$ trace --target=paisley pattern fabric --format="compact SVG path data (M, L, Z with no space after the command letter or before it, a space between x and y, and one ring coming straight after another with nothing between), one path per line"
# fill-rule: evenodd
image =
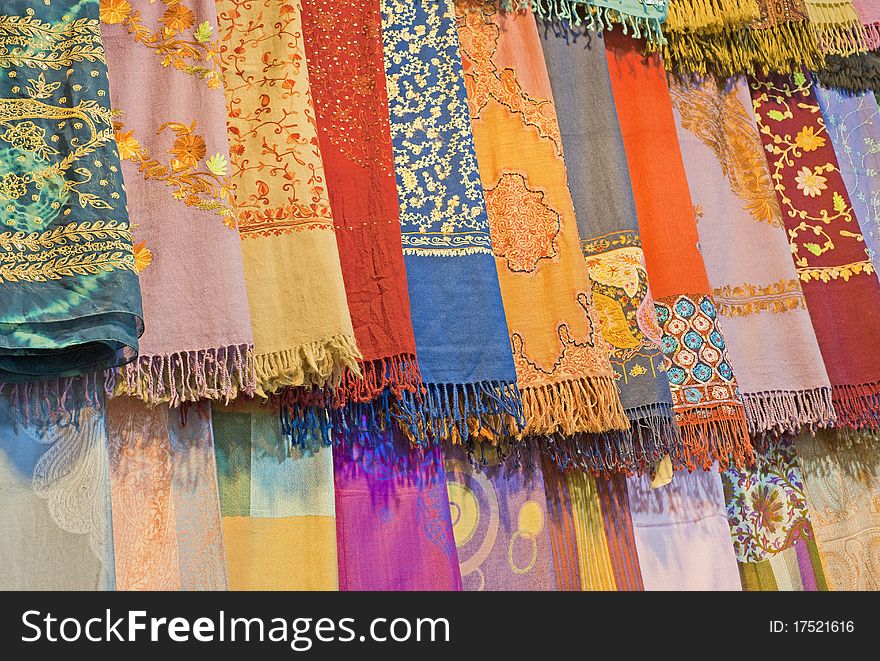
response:
M118 152L114 141L105 56L98 19L98 0L63 1L15 0L4 3L0 17L0 299L0 383L73 376L124 364L135 357L143 327L140 295Z

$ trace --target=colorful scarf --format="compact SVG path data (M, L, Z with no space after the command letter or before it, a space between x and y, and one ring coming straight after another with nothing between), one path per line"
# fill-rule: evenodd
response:
M153 408L134 398L121 397L108 401L106 421L109 448L116 586L120 590L225 590L227 586L209 403L202 403L188 409L185 416L179 410L160 405Z
M237 402L228 407L214 407L213 421L223 537L230 590L337 590L336 527L331 449L315 444L316 449L304 450L293 446L283 437L279 417L270 410L247 402Z
M668 453L675 453L677 440L669 383L665 373L666 361L660 349L660 333L647 276L627 163L609 79L604 43L599 36L558 23L541 23L542 45L556 102L582 249L588 265L594 305L603 337L611 346L611 360L624 410L632 425L633 455L621 458L621 465L628 470L644 470Z
M319 140L325 169L347 299L358 346L363 355L360 377L348 369L328 402L333 409L345 409L337 428L358 427L365 416L385 427L392 395L399 396L402 391L414 392L421 381L416 358L401 240L384 71L379 0L333 0L329 2L303 0L302 24L311 89L315 105ZM308 418L299 412L300 422Z
M727 522L721 479L716 470L676 473L672 482L658 489L650 489L648 476L629 477L627 483L639 563L646 590L714 591L718 590L739 591L741 587L736 559L730 540L730 529Z
M228 145L224 99L215 38L216 12L214 3L192 1L160 4L148 0L110 1L101 3L102 30L110 68L111 96L115 110L114 131L122 163L130 212L134 221L135 265L140 277L146 329L137 360L116 373L114 393L136 396L153 405L168 401L172 406L200 399L233 399L241 392L252 396L255 383L252 333L228 169Z
M709 78L699 84L669 82L680 146L692 199L696 207L700 246L729 347L729 354L737 377L751 435L773 432L797 433L801 426L828 426L834 419L830 385L806 307L803 291L790 256L790 249L752 111L747 85L743 77L736 77L721 85Z
M863 239L843 181L832 145L827 140L826 131L810 75L798 73L791 77L774 76L750 81L755 114L788 234L793 259L801 281L811 319L832 386L832 398L840 426L857 428L880 428L880 354L864 350L880 336L880 282L866 252Z
M880 590L880 569L877 552L880 541L880 448L872 436L853 434L854 438L842 438L840 434L829 430L813 436L802 435L797 442L797 449L803 474L806 498L819 552L829 587L833 591Z
M72 377L122 365L134 359L143 327L140 295L119 158L113 136L104 50L100 35L98 0L48 4L40 0L7 0L0 15L0 222L0 300L0 381L20 385L11 388L20 403L64 407L71 380L58 381L58 377ZM97 405L96 377L88 377L84 385Z
M107 440L103 415L98 409L86 408L79 412L78 425L48 426L23 423L20 412L0 397L0 550L0 584L6 590L113 590L115 585Z
M270 0L217 0L220 35L220 58L226 95L234 200L239 213L239 230L254 339L257 391L263 395L276 392L286 386L337 386L346 367L359 375L357 348L348 309L308 81L298 1L283 4Z
M382 0L384 52L404 256L418 360L425 385L421 393L402 393L401 407L410 436L467 440L476 428L497 436L517 433L522 425L522 408L494 261L485 204L473 146L452 0Z
M825 53L847 56L866 51L869 47L864 26L861 23L851 0L803 0L814 37L821 51Z
M876 268L880 262L880 148L880 109L873 93L863 93L852 97L818 85L814 90L825 121L825 127L832 144L852 208L858 220L868 255Z
M781 438L758 443L755 466L743 470L731 468L722 475L727 506L727 516L744 590L796 589L803 591L827 590L811 523L793 437L786 435ZM793 574L789 569L793 562L797 570Z
M541 469L547 501L547 524L550 540L558 591L581 591L580 551L578 547L574 520L567 483L566 474L561 471L557 463L546 455L541 455Z
M663 69L657 54L644 59L638 54L638 44L615 32L605 34L610 78L615 97L644 247L647 270L663 335L661 345L672 364L668 371L676 417L682 440L682 456L671 457L677 465L710 467L717 460L723 467L731 460L739 466L752 455L743 408L737 392L737 383L731 367L698 243L695 215L676 138L672 106Z
M515 466L510 462L491 462L485 466L470 460L461 448L452 448L446 452L445 465L449 506L464 590L473 591L483 590L552 591L558 589L554 566L544 481L536 454L531 453L520 466Z
M442 456L439 444L428 448L412 446L396 432L392 437L338 446L334 452L334 478L336 498L337 540L339 563L339 588L346 591L381 590L406 590L457 591L462 589L462 579L453 531Z
M577 226L563 158L561 136L535 24L532 14L500 15L490 0L475 5L472 0L458 1L458 27L477 161L484 190L492 243L526 421L523 436L570 435L629 428L616 389L607 349L595 327L588 272L580 253ZM590 451L575 441L572 456Z

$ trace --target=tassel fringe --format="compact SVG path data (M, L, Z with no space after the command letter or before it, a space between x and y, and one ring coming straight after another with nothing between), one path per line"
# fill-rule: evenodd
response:
M26 425L35 424L44 429L51 425L78 425L81 411L86 408L97 408L103 406L103 394L105 383L103 373L88 373L83 375L49 380L18 383L0 383L0 396L8 397L13 411L17 412Z
M676 411L676 418L681 438L681 453L678 457L672 456L675 469L686 469L690 471L701 468L708 471L717 460L720 470L725 470L732 464L740 468L753 464L754 454L742 406L720 405L712 408L696 408L683 411Z
M821 4L816 2L805 2L810 26L820 50L827 54L834 54L846 56L868 50L868 40L865 28L861 23L851 2L830 2Z
M797 435L803 426L811 430L817 427L828 427L833 425L836 418L832 398L831 388L816 388L811 390L793 391L770 391L742 394L749 434L753 436L790 434Z
M668 34L674 31L678 32L687 30L694 31L720 28L726 26L739 26L760 18L760 10L755 0L676 0L670 2L667 18L664 26Z
M522 401L526 423L522 436L533 436L561 434L567 436L586 432L595 433L628 429L629 422L620 401L616 386L612 377L586 377L579 379L554 383L536 387L521 388Z
M857 385L832 385L832 399L837 416L837 426L857 430L880 430L880 381L871 384Z
M362 358L353 336L346 334L340 334L322 340L311 342L289 350L264 354L255 354L255 366L257 383L255 393L265 397L286 387L311 386L334 386L340 384L345 368L360 376L358 361Z
M850 95L860 94L864 92L873 92L880 89L880 54L873 52L861 53L847 57L832 55L826 56L824 68L815 72L816 78L821 86L834 89Z

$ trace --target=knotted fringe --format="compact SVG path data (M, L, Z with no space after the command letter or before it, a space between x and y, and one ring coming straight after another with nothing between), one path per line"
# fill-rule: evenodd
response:
M520 389L526 424L521 435L530 436L561 434L567 436L584 432L599 433L614 430L624 430L629 428L629 422L622 406L613 377L589 377Z
M0 396L8 397L13 411L17 412L25 425L34 424L43 430L51 425L78 425L82 409L99 407L103 405L104 375L101 371L72 377L66 377L48 380L17 383L0 383Z
M880 430L880 381L871 384L857 385L832 385L832 399L837 417L837 426L858 430Z
M754 453L742 407L727 404L708 408L697 408L675 412L681 440L681 452L678 457L672 456L674 468L692 471L699 467L708 471L717 460L720 470L725 470L732 464L739 468L754 463Z
M760 18L760 10L755 0L673 0L669 5L667 18L664 25L668 37L671 32L688 30L694 31L720 28L724 26L739 26Z
M329 386L334 387L340 383L343 373L346 368L360 376L358 361L362 358L353 336L348 334L339 334L328 338L311 342L292 349L266 354L255 354L256 394L264 396L280 391L283 387L312 386Z
M227 403L242 394L252 397L255 390L256 382L253 346L242 344L218 348L156 356L140 356L132 362L120 368L108 372L106 386L108 397L127 395L141 399L151 407L164 402L175 408L184 402L193 402L202 399L221 400Z
M666 45L662 52L667 71L686 76L693 74L703 75L710 74L726 78L742 72L751 74L776 72L785 73L800 71L803 67L814 71L824 65L824 56L818 47L807 21L789 21L765 28L736 27L728 26L720 30L696 33L690 32L668 32Z
M651 49L656 50L664 43L661 20L624 13L620 10L592 4L587 0L501 0L501 7L504 11L511 12L530 10L540 19L549 20L562 20L600 32L613 29L614 25L622 25L624 35L630 35L635 39L644 38Z
M796 391L769 391L753 393L745 393L741 395L745 410L749 434L754 436L790 434L797 435L803 426L812 430L816 427L827 427L833 425L836 418L830 388L815 388L815 389Z
M825 58L824 68L814 72L819 83L823 87L833 89L851 95L880 90L880 54L873 52L860 53L846 57L830 55Z
M827 54L836 54L845 56L868 50L868 41L865 27L861 23L851 2L817 2L813 0L805 2L810 26L820 50Z
M875 50L880 48L880 22L874 22L876 23L863 24L868 50Z

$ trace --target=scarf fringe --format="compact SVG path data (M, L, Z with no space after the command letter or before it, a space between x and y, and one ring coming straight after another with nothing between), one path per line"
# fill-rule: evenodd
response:
M868 50L875 50L880 48L880 22L874 22L876 23L865 24L863 25L865 32L865 36L868 48Z
M560 434L567 436L583 432L599 433L614 430L626 430L629 426L629 421L621 404L614 379L608 376L582 378L520 389L526 423L522 436L532 436Z
M339 334L328 338L304 344L292 349L266 354L255 354L255 368L257 381L255 393L263 397L275 393L286 387L311 386L329 386L334 387L340 383L345 368L360 376L358 361L362 358L354 337L348 334Z
M797 391L768 391L753 393L745 393L741 395L744 405L749 433L753 436L769 434L777 435L788 434L797 435L802 427L808 427L811 431L816 427L828 427L833 425L836 419L831 388L819 388Z
M726 25L735 26L744 24L760 18L760 10L755 0L676 0L670 2L666 21L664 25L668 34L674 31L717 29Z
M397 398L405 391L415 392L423 381L415 354L405 353L359 363L361 375L356 374L349 370L345 370L340 383L333 392L331 407L336 408L344 406L350 402L371 402L389 390Z
M698 468L709 470L715 462L718 462L720 470L726 470L731 464L742 469L754 461L753 445L750 439L742 405L734 406L727 404L713 407L696 408L683 411L676 411L676 418L682 443L679 457L672 456L674 467L678 470L685 469L692 471Z
M835 89L849 95L853 95L880 90L880 55L874 51L845 57L834 55L826 56L824 68L815 72L818 82L822 87Z
M825 53L847 56L868 50L868 42L866 30L860 21L851 2L830 2L826 4L818 4L810 1L806 6L809 22L819 48Z
M27 426L33 424L43 431L50 426L78 425L80 413L84 408L100 408L103 404L103 393L106 385L103 372L96 372L81 375L47 380L16 383L0 383L0 395L8 398L12 409Z
M204 399L221 400L225 403L235 399L240 393L252 398L256 385L256 379L253 346L242 344L212 349L154 356L141 356L123 367L108 372L106 384L106 394L111 397L126 395L139 398L151 406L166 403L175 408L184 402Z
M880 381L871 384L855 385L832 385L832 398L837 416L837 426L857 430L880 430Z

